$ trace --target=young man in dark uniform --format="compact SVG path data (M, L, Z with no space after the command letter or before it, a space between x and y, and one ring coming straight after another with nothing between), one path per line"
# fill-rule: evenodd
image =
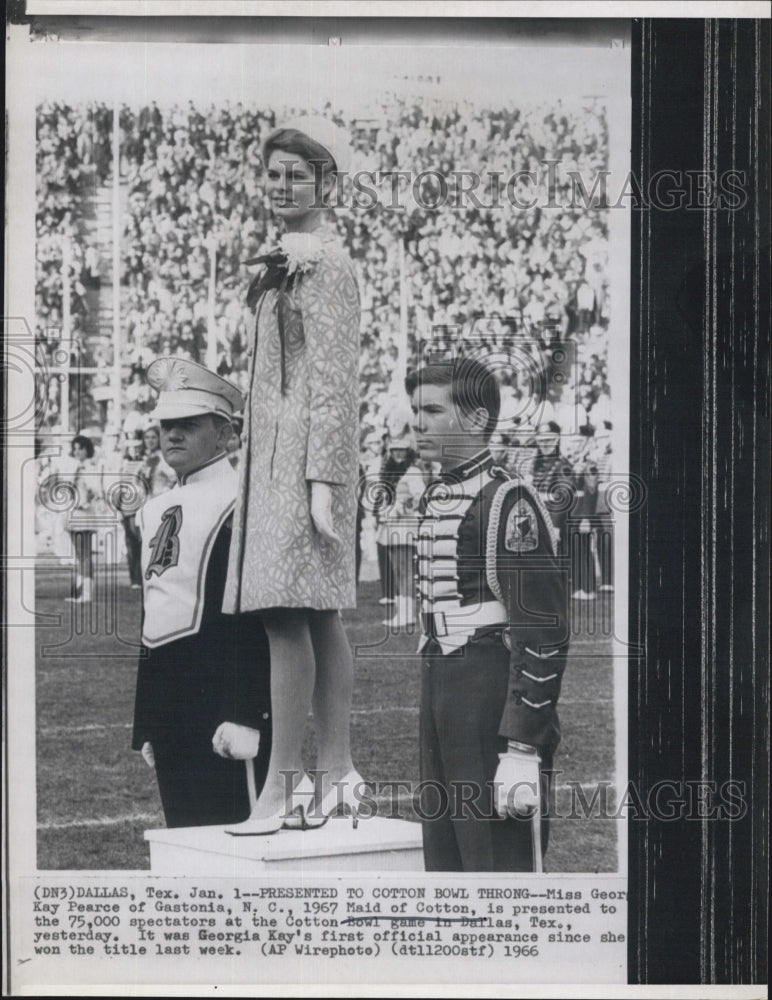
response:
M245 820L264 780L271 746L269 650L264 629L257 614L225 615L221 610L228 560L232 517L238 477L229 461L227 448L233 413L244 406L240 392L231 383L194 362L177 358L160 358L148 367L147 380L160 393L154 416L160 421L162 457L176 471L177 483L168 491L149 500L136 516L142 538L143 622L132 745L155 770L168 827L228 824Z
M487 445L499 414L499 392L494 374L471 358L426 365L406 380L412 403L417 446L423 459L441 463L441 477L429 486L422 500L418 547L418 575L422 613L422 685L420 715L421 776L426 794L421 803L426 871L539 871L547 839L547 817L541 821L541 850L534 850L535 811L546 801L553 753L561 737L556 708L566 659L568 638L567 599L568 569L558 557L556 532L539 493L495 467Z

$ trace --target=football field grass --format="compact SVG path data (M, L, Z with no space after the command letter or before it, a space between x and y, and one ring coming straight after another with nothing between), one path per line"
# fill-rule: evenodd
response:
M36 581L36 610L44 624L36 628L37 790L37 864L39 869L130 870L149 868L149 853L142 831L164 825L154 774L130 747L141 595L130 588L122 567L97 580L96 599L89 605L72 605L63 600L69 592L69 569L40 568ZM545 869L554 872L615 871L617 866L616 821L570 814L580 784L588 801L597 783L614 781L614 674L609 623L611 595L594 602L573 602L577 616L559 709L564 737L555 757L557 818L552 820ZM416 819L410 796L385 782L418 783L418 708L420 673L415 630L392 633L380 623L384 616L377 581L359 585L357 610L345 613L346 626L355 655L355 684L352 721L353 760L364 778L375 783L380 812ZM305 749L312 767L313 744L310 725Z

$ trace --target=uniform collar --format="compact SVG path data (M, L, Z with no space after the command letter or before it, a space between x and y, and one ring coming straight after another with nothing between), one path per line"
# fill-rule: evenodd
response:
M482 472L491 468L493 464L493 458L487 446L470 458L447 472L441 474L440 481L445 482L460 483L468 480Z
M225 460L229 468L232 472L232 467L227 460L228 456L227 451L215 456L203 465L192 471L178 478L178 485L180 486L209 481L217 478L223 474L220 464Z

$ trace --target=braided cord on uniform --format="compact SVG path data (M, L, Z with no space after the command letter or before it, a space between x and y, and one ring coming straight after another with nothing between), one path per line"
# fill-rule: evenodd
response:
M505 603L505 599L498 581L497 565L499 524L504 501L511 490L521 484L516 480L508 480L499 487L493 498L489 512L486 545L486 557L485 561L487 582L491 591L501 603Z

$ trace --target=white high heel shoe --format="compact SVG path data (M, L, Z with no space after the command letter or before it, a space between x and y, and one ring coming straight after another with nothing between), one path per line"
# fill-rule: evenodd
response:
M282 808L279 812L264 818L251 818L241 823L225 827L224 832L234 836L250 836L267 835L279 831L283 825L286 813L286 808Z
M298 829L302 830L315 829L324 825L329 817L316 807L315 800L315 785L308 774L304 774L292 793L291 800L288 800L288 809L284 819L283 827L287 829Z
M356 830L359 820L358 814L360 802L355 793L354 789L361 789L365 784L364 780L356 770L352 768L342 779L332 782L332 786L319 805L318 812L326 818L349 815L352 819L352 825Z
M314 785L305 773L278 811L266 817L249 819L241 823L225 827L225 832L234 836L255 836L268 835L279 831L284 827L302 829L312 829L323 825L327 818L314 810ZM297 796L302 796L304 801L296 802Z

